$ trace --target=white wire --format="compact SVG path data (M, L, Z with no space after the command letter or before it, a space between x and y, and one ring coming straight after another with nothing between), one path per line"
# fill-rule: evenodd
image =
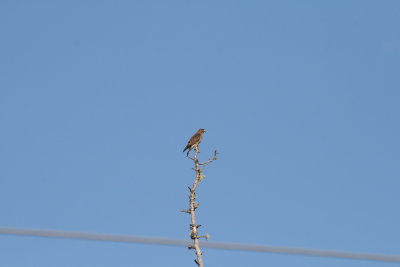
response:
M388 255L339 251L335 251L312 249L296 248L272 246L231 243L215 242L205 241L200 243L202 248L249 251L258 252L277 253L303 255L310 256L328 257L352 259L391 262L400 262L400 256L394 255ZM88 240L105 241L117 242L138 243L161 245L180 246L188 246L192 244L189 240L185 240L165 238L158 238L131 236L125 235L105 234L63 231L43 230L20 228L0 227L0 234L13 235L42 237L59 238Z

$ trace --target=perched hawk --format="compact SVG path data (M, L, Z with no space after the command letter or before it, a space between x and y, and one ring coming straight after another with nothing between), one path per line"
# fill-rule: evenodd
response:
M200 143L203 137L203 133L204 133L207 131L203 129L199 129L190 139L187 144L183 151L183 152L187 150L188 150L187 155L188 155L190 151L194 148L198 148L198 146Z

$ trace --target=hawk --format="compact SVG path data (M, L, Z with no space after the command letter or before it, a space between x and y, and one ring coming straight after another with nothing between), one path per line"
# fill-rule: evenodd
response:
M189 155L189 152L194 148L198 149L198 145L199 145L203 137L203 133L204 133L207 131L203 129L199 129L190 139L187 144L183 151L184 153L187 149L188 150L187 155Z

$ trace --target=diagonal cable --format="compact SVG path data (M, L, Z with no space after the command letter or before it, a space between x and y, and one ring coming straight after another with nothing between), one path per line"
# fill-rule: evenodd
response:
M201 246L206 248L232 250L249 251L257 252L290 254L310 256L328 257L374 261L393 262L400 262L400 256L394 255L390 255L336 251L314 249L296 248L273 246L241 244L237 243L215 242L205 241L207 242L201 242ZM127 235L106 234L77 232L63 231L41 230L22 228L0 227L0 234L11 235L30 236L56 238L58 238L104 241L115 242L138 243L159 245L180 246L187 246L191 245L191 241L187 240L164 238L143 237Z

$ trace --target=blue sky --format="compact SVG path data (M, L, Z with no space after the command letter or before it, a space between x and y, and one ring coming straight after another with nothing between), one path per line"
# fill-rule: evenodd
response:
M400 254L399 208L400 112L400 3L396 1L84 1L6 1L0 2L0 163L0 197L1 225L5 226L179 238L189 238L189 216L178 211L187 207L187 186L193 182L192 165L181 152L187 141L199 127L207 130L201 146L201 158L207 159L216 148L220 153L218 161L207 167L204 180L198 189L198 218L202 232L211 234L213 241L235 242L391 254ZM100 266L193 266L194 253L184 248L6 236L0 236L0 266ZM317 266L368 267L392 265L381 263L270 254L204 250L205 266Z

